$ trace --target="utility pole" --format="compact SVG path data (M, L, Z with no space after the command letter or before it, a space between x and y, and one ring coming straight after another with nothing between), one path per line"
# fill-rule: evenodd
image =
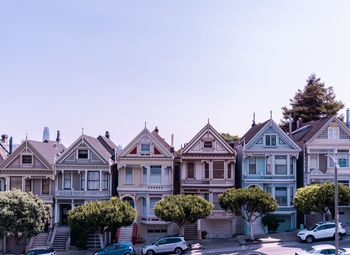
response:
M338 203L338 177L337 172L338 168L338 164L334 157L332 155L328 154L328 157L331 158L335 165L335 197L334 201L335 205L335 246L336 250L335 254L339 254L339 222Z

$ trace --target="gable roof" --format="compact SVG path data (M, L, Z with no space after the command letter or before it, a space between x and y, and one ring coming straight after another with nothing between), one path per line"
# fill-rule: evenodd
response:
M110 154L112 156L113 156L112 153L113 155L113 150L115 150L115 153L119 153L120 151L117 145L114 144L111 139L106 137L107 136L101 136L101 135L97 137L97 139L107 150Z
M165 140L165 139L160 136L158 132L159 132L157 127L152 131L152 135L171 153L173 152L175 157L177 157L177 153L173 150L175 149L169 145Z
M272 118L262 123L257 124L251 127L244 136L240 139L239 144L244 144L248 147L252 141L257 137L261 136L266 129L268 127L273 126L279 134L281 136L287 140L290 146L299 151L301 150L299 146L279 127L279 125L274 122Z
M250 142L251 139L255 137L255 136L269 121L268 119L267 121L253 125L241 138L239 141L239 144L245 141L246 144Z
M329 124L330 123L335 120L347 129L343 122L338 119L337 116L330 116L332 117L327 117L305 123L298 129L292 132L292 137L295 142L301 147L306 143L310 142L316 136L324 130Z
M210 124L211 123L207 123L184 147L182 150L181 154L184 154L188 152L191 148L206 132L211 131L215 138L223 145L227 152L234 154L236 154L236 152L222 137Z

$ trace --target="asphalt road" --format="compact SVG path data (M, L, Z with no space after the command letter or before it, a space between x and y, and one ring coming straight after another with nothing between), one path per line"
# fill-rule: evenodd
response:
M296 251L307 250L315 245L324 244L329 244L334 245L334 240L328 240L326 241L318 241L311 244L300 242L293 242L273 243L243 247L240 247L245 250L238 252L231 252L228 250L219 250L221 248L204 251L192 251L185 254L198 255L204 254L217 255L246 255L250 254L271 255L294 255ZM350 248L350 237L346 237L345 239L340 241L340 248Z

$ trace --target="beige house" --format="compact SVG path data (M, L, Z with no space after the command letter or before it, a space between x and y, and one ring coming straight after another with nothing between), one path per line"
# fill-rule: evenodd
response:
M121 200L129 202L137 211L137 217L136 221L137 225L137 240L141 241L150 242L155 240L164 235L170 234L175 231L170 223L162 221L154 215L153 209L156 203L163 198L172 194L173 190L173 168L174 152L172 147L166 143L164 139L159 136L157 127L152 133L145 127L122 151L117 157L118 171L118 194ZM119 234L123 237L123 232ZM121 231L125 231L123 228Z
M214 204L214 209L211 215L204 219L199 220L196 225L187 225L185 228L185 236L192 239L201 238L201 231L207 231L207 238L229 238L236 233L236 219L232 214L221 209L219 203L218 196L229 188L233 188L235 184L235 172L236 152L209 123L182 149L180 157L181 161L181 194L196 194L204 198Z

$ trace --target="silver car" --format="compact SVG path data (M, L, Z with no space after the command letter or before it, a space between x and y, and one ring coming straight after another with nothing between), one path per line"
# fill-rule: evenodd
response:
M174 253L177 254L181 254L190 247L183 236L177 236L175 237L168 237L162 238L150 245L143 247L141 252L145 255L164 254Z

